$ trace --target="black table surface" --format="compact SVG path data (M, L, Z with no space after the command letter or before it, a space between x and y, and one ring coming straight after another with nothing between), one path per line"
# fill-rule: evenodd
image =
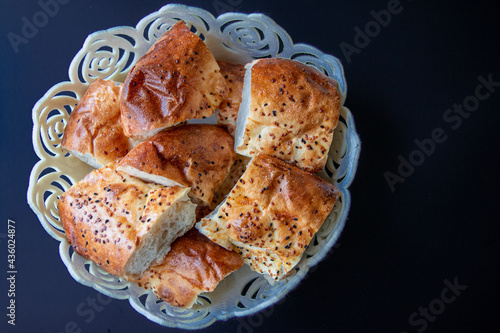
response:
M494 206L498 200L499 124L500 120L499 12L490 1L358 0L314 1L211 0L178 2L203 8L216 15L222 11L261 12L270 16L289 33L294 42L308 43L339 58L343 63L348 86L346 105L353 113L362 142L358 172L351 187L352 207L338 246L279 304L255 316L215 323L203 331L212 332L499 332L499 219ZM138 313L124 300L109 300L99 296L98 292L73 280L59 257L58 242L47 234L27 204L26 195L30 171L38 159L32 149L32 106L53 84L68 79L67 67L90 33L116 26L135 26L139 20L167 4L161 1L80 1L59 0L59 8L37 32L22 42L13 42L13 34L23 37L23 24L43 8L37 0L3 0L1 14L1 104L0 123L1 161L0 299L0 332L171 332L180 330L159 326ZM16 326L8 325L8 247L7 226L8 218L16 222Z

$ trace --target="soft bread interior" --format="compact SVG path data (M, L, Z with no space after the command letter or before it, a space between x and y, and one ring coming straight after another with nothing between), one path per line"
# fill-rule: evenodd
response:
M168 178L161 176L152 174L142 171L130 166L122 166L118 166L118 170L140 179L144 181L158 184L166 186L175 186L186 187Z
M237 121L236 124L235 137L235 141L234 148L236 152L239 152L238 148L244 144L244 135L249 113L250 102L251 92L251 70L256 61L250 63L245 66L246 70L244 78L243 90L242 95L242 100L239 108Z
M93 167L94 168L98 169L103 167L103 165L96 160L92 154L87 152L88 153L83 154L77 151L73 150L67 150L69 153L78 158L85 163Z
M152 262L154 264L156 259L164 257L170 250L171 243L192 228L196 220L195 213L196 205L192 203L186 195L183 199L173 203L163 214L159 216L156 222L152 225L150 230L143 237L136 250L131 256L126 265L124 271L125 276L133 278L139 278Z
M118 170L122 171L130 175L138 178L144 181L158 184L166 186L174 186L187 187L185 186L165 177L148 173L137 169L131 166L125 165L127 166L118 166ZM189 192L188 195L192 202L196 205L208 205L191 192Z

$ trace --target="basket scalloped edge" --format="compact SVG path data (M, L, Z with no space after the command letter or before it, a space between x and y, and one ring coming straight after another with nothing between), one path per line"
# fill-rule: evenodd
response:
M336 79L339 84L343 104L347 90L342 66L338 59L306 44L294 44L286 31L264 14L225 13L216 18L208 12L199 8L170 4L142 19L135 27L118 27L96 32L88 36L82 48L72 61L68 72L70 80L54 85L33 107L33 147L40 159L31 172L27 197L29 205L36 214L47 233L60 242L59 250L61 258L75 280L113 298L128 299L134 309L156 323L164 326L188 329L197 329L209 326L216 321L251 315L278 302L304 279L309 269L325 258L340 236L346 221L350 205L350 195L348 188L353 181L360 152L360 141L356 131L352 115L346 107L341 107L341 116L330 151L326 169L318 175L339 187L342 196L306 251L294 274L284 281L271 285L261 276L245 267L232 274L220 283L214 292L202 295L193 309L189 310L175 308L162 301L158 301L152 292L105 272L92 262L74 253L66 239L58 218L57 197L92 169L61 150L60 142L69 114L86 90L90 82L97 78L109 79L122 82L137 59L174 23L180 19L191 25L193 31L205 40L217 59L243 63L254 59L271 56L289 58L314 66L326 74Z

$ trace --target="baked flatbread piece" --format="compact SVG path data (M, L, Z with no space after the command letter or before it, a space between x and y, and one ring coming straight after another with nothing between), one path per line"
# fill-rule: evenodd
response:
M145 55L139 59L128 75L124 83L120 103L122 121L126 135L134 138L145 139L154 135L160 131L189 119L200 119L213 115L217 106L224 100L227 94L227 86L215 59L203 41L188 28L184 22L179 21L159 39Z
M227 249L236 251L253 270L269 276L275 280L280 280L299 262L306 248L331 211L339 195L339 191L331 184L324 181L318 177L273 157L261 154L253 158L243 175L227 197L215 211L195 225L199 231L213 241Z
M201 124L191 124L168 129L139 144L124 157L118 164L118 169L143 180L169 186L174 185L183 186L191 188L191 193L196 202L208 205L212 202L213 196L228 174L236 155L233 149L234 142L232 137L223 129L215 125Z
M114 82L96 79L89 87L83 97L71 113L64 131L62 142L62 147L73 155L95 168L99 168L126 155L133 145L132 141L124 134L120 119L119 99L120 97L120 87L116 86Z
M256 60L246 66L242 102L239 110L235 138L235 149L238 153L251 157L261 153L276 157L310 172L316 173L324 168L333 136L333 132L338 123L341 99L337 87L336 81L312 67L293 60L273 58Z
M76 252L96 263L109 273L129 278L140 277L149 265L159 257L162 258L170 249L171 243L190 229L195 224L195 206L188 197L189 189L176 186L168 187L147 183L116 170L112 164L93 171L82 180L75 184L62 195L58 203L60 218L68 240Z

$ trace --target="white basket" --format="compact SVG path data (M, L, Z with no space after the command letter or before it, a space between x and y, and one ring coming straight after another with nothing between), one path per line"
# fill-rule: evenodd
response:
M303 279L310 268L324 258L338 239L345 223L350 205L349 186L353 180L360 151L360 143L350 111L346 107L341 108L341 117L335 133L326 168L319 176L336 185L342 194L333 210L307 249L301 261L295 268L295 273L285 280L271 286L263 277L245 266L222 281L214 292L201 295L192 310L179 309L157 299L153 293L123 279L109 274L90 261L76 254L66 240L57 209L57 200L62 193L93 169L61 149L61 138L70 113L87 89L90 83L99 78L123 82L127 74L136 62L167 29L180 19L186 22L205 42L218 60L245 63L257 58L270 57L290 58L313 66L338 81L343 103L346 95L346 85L342 67L338 59L306 44L294 44L286 31L264 14L225 13L216 18L207 11L197 8L174 4L166 6L142 19L135 27L118 27L94 33L89 36L69 67L69 80L55 85L33 107L33 146L40 160L32 169L27 196L29 204L48 233L60 242L60 256L75 280L113 298L127 299L136 310L151 320L161 325L186 329L197 329L209 326L216 321L253 314L279 301Z

